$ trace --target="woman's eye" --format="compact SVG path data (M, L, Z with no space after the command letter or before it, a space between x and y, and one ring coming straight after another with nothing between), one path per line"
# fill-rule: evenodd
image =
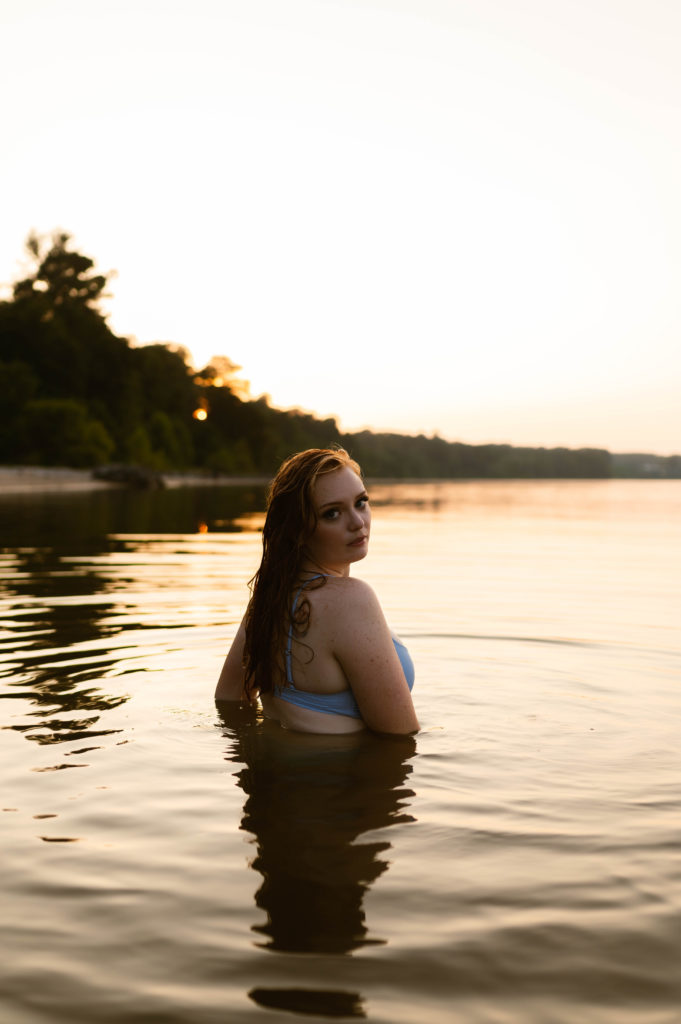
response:
M322 518L329 520L335 519L339 511L335 509L331 509L326 511L322 514Z
M356 504L356 508L362 509L366 508L369 504L369 497L365 497L359 499Z

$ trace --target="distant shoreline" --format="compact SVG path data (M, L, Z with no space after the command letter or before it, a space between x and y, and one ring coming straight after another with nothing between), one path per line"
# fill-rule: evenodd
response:
M95 478L91 469L77 469L64 467L14 466L0 466L0 495L40 491L49 492L77 492L119 489L135 489L129 484ZM243 486L268 486L271 478L261 475L252 476L205 473L198 471L169 471L151 475L161 479L161 486L167 489L175 489L186 486L196 487ZM548 481L577 479L606 481L627 479L634 480L678 479L678 477L663 477L652 473L648 475L624 473L607 477L549 477L541 476L495 477L489 476L448 478L444 477L414 477L404 478L368 476L369 482L382 483L423 483L482 480L497 481L505 480Z
M119 489L125 485L97 479L93 475L91 470L61 467L13 466L0 466L0 495L36 491L78 491ZM187 473L170 472L161 474L166 488L175 488L185 486L219 486L262 485L269 482L266 478L216 475L205 475L198 473Z

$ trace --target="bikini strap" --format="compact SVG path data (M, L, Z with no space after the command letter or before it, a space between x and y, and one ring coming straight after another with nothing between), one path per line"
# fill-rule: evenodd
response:
M293 636L294 616L300 594L305 589L308 584L316 579L325 577L329 574L318 573L302 584L296 592L292 604L290 621L285 652L285 659L286 677L287 683L293 685L292 666L291 668L292 656L292 646Z

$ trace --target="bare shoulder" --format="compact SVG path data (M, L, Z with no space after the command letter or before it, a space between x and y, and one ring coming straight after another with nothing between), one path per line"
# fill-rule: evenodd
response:
M390 631L378 599L371 586L362 580L351 578L333 579L317 592L323 602L323 629L328 647L340 665L357 702L365 724L377 733L408 734L418 731L419 727L407 681L394 645Z
M351 577L329 577L324 586L315 591L315 602L324 608L324 611L345 626L354 622L364 622L368 616L372 620L383 617L379 600L372 587L363 580Z
M323 630L327 637L332 649L337 653L345 648L348 644L357 645L363 637L369 642L379 637L383 638L385 644L391 643L389 629L379 599L371 586L363 580L350 577L328 579L325 585L315 592L315 613L319 610Z

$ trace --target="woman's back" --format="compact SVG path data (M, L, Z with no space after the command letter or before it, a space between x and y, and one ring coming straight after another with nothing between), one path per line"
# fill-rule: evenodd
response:
M266 712L290 728L316 727L326 732L351 732L364 728L363 713L348 676L352 669L355 641L366 607L377 604L373 591L365 584L349 577L324 577L318 573L303 582L292 597L292 622L283 654L276 668L276 678L272 696L265 695L263 701ZM376 633L372 661L377 665L387 662L393 677L401 677L397 686L412 688L414 676L413 664L406 648L389 631L383 621L383 628ZM370 663L361 666L361 675L365 677L373 671Z
M246 614L229 651L216 689L216 699L261 699L266 713L290 728L314 732L353 732L363 729L405 735L419 730L410 692L414 669L407 651L392 636L374 592L366 583L350 578L350 566L367 556L371 521L369 499L358 467L343 449L310 449L286 460L271 485L263 533L263 557L252 583L252 594Z

